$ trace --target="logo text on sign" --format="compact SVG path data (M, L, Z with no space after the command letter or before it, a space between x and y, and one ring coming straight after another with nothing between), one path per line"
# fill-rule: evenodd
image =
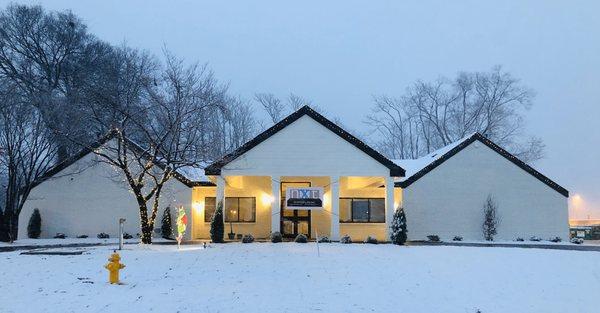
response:
M286 209L298 209L309 210L322 209L323 205L323 187L304 187L300 188L288 187L286 190Z

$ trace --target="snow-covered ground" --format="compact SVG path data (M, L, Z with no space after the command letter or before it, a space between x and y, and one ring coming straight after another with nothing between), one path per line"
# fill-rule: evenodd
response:
M478 312L592 312L597 310L597 295L600 291L600 252L588 252L513 248L491 248L419 246L321 244L318 258L315 243L304 244L286 243L275 244L267 243L239 244L213 245L206 249L198 245L185 245L179 252L176 246L155 245L151 246L128 245L121 253L123 263L127 266L122 272L123 285L108 285L105 265L112 247L76 248L85 250L85 254L72 256L22 255L17 252L0 253L0 312L298 312Z

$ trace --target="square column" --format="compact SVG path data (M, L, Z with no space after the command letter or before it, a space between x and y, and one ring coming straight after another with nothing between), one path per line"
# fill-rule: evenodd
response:
M270 177L271 179L272 190L271 215L271 232L280 232L281 218L281 212L280 208L281 202L279 177Z
M339 177L330 177L331 204L331 225L330 240L339 241L340 237L339 214Z
M225 181L224 177L221 176L217 176L216 183L216 204L218 208L219 203L222 203L223 207L223 217L225 223L225 211L224 213L225 207Z
M394 182L393 177L384 177L385 183L385 214L386 234L387 240L391 240L391 225L395 209L394 206Z

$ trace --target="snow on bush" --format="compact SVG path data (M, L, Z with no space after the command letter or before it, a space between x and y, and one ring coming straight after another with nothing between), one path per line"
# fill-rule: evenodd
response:
M352 243L352 240L350 236L346 234L347 235L342 236L340 239L340 243L344 244L348 244Z
M543 240L539 237L535 236L531 236L529 240L531 241L538 242Z
M483 235L486 241L493 241L494 237L497 233L497 229L499 221L497 214L497 206L491 195L488 195L483 207L484 219L482 226Z
M307 243L308 241L308 239L306 235L302 234L298 234L295 239L294 241L297 243Z
M251 234L247 234L242 237L242 243L250 243L254 242L254 238Z
M368 235L364 241L364 243L373 244L378 244L378 240L374 237L369 235L369 237Z
M279 232L274 232L270 234L270 239L272 243L278 243L282 242L282 234Z
M428 235L427 237L430 242L438 242L440 241L440 237L437 235Z
M402 245L406 242L407 238L407 232L406 217L403 208L398 208L394 213L392 223L390 227L391 229L391 239L392 243L398 245Z
M97 233L97 238L100 239L108 239L110 236L107 234L103 232L102 232L98 234Z
M570 241L571 243L578 244L582 244L584 243L584 239L575 237L576 238L572 238Z
M123 233L123 239L131 239L134 237L128 233Z
M88 238L88 235L79 235L75 238L82 239Z
M453 241L462 241L463 239L463 237L461 236L454 236L453 239Z
M550 239L548 240L555 243L561 242L562 240L562 238L561 238L557 236L558 237L554 237Z
M65 239L66 237L67 236L63 233L55 233L57 234L53 237L56 239Z
M518 237L514 240L518 242L522 242L525 240L521 237Z
M320 243L329 243L332 241L326 236L321 236L317 238L317 241Z

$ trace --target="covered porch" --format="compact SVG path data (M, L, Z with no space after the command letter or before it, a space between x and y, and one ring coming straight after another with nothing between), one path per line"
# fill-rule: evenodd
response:
M226 239L229 233L233 233L235 237L249 233L258 239L267 239L272 232L281 232L284 237L293 238L300 234L306 234L310 239L325 236L334 241L347 234L355 241L362 241L368 236L373 236L382 241L388 240L389 236L388 230L394 211L401 203L401 190L393 187L393 179L389 177L365 176L210 176L216 186L195 187L193 191L193 239L210 239L210 220L218 202L224 201L225 234ZM321 207L305 209L289 209L286 203L286 188L321 187L323 191Z

